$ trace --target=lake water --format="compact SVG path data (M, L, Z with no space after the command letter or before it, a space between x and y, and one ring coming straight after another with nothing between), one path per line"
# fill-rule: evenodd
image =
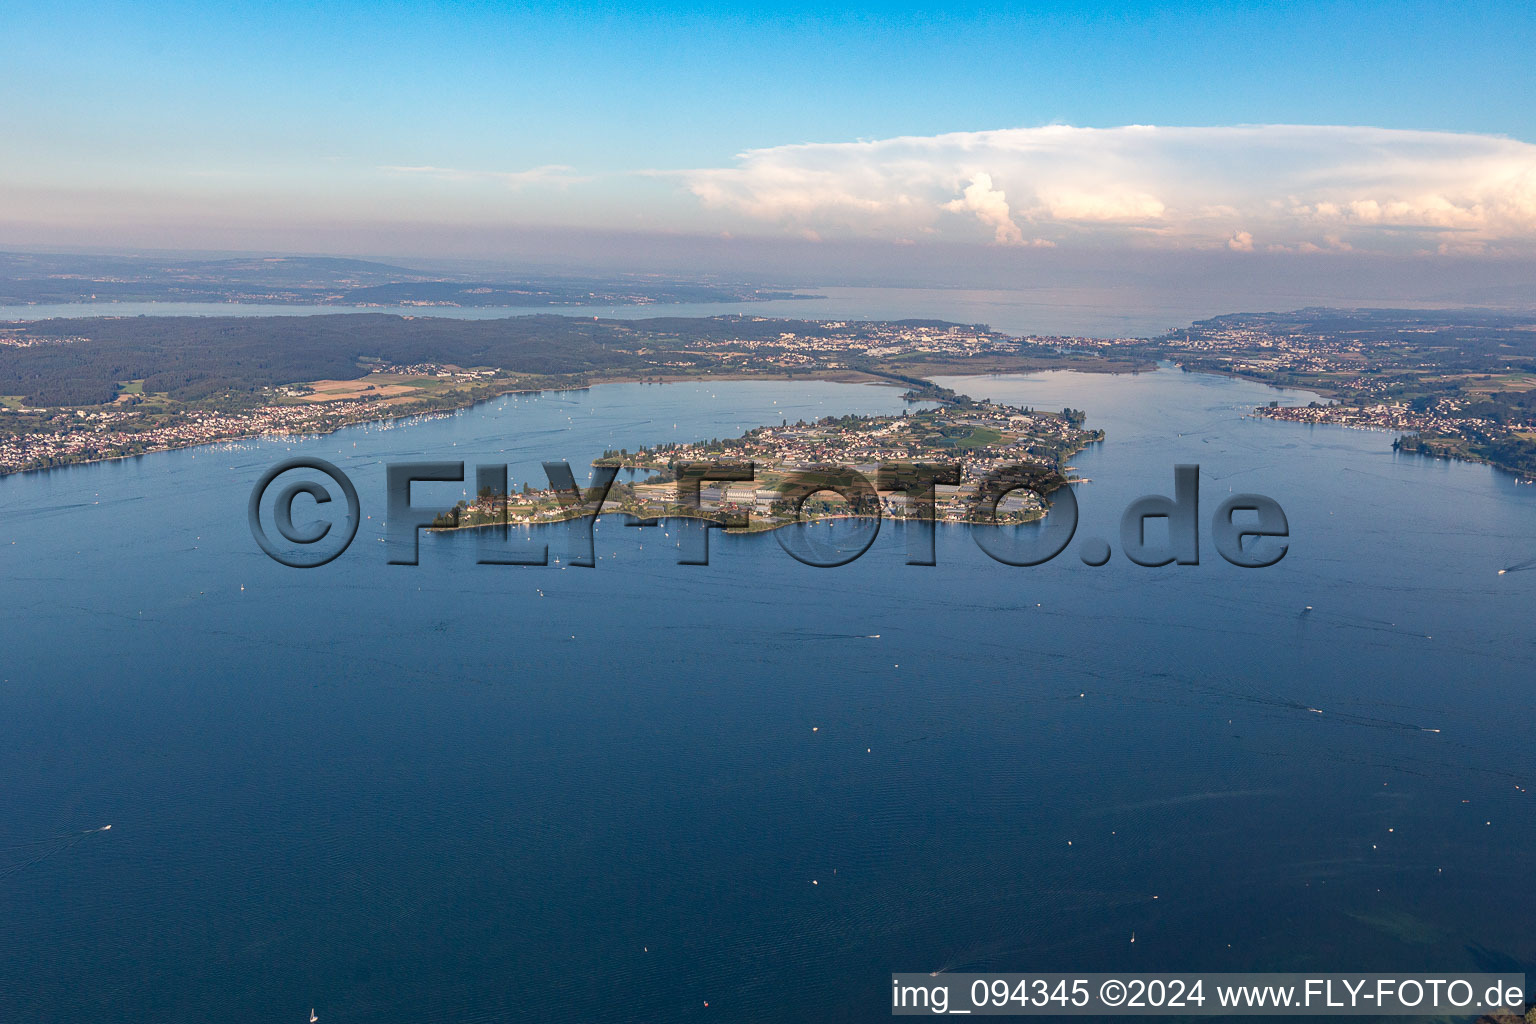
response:
M324 1022L882 1020L891 970L1536 970L1536 718L1532 714L1536 571L1496 572L1536 556L1536 490L1482 467L1394 456L1388 435L1247 419L1255 404L1309 396L1166 369L1130 377L1064 373L944 381L972 394L1048 408L1083 407L1109 439L1076 458L1082 537L1117 539L1118 514L1137 495L1171 492L1175 463L1201 465L1202 523L1229 490L1269 494L1290 517L1290 554L1273 569L1236 570L1204 543L1200 566L1083 565L1074 549L1036 569L993 563L959 526L938 530L937 567L905 566L902 530L887 523L871 551L852 565L823 571L794 562L771 536L713 537L710 566L678 566L674 529L598 524L596 569L567 568L573 542L554 530L549 568L478 566L470 535L423 537L419 567L387 566L382 541L385 460L506 461L516 479L538 479L538 462L676 438L726 437L758 422L902 407L895 389L822 382L610 384L584 392L507 397L452 416L302 440L248 442L0 479L0 590L7 608L0 690L0 1020L295 1022L313 1005ZM356 481L366 518L350 551L321 570L289 570L260 554L245 523L246 498L262 470L293 453L330 458ZM457 500L461 486L418 485L417 503Z
M769 301L549 307L428 307L394 308L234 303L84 303L0 307L0 322L104 316L287 316L383 313L465 319L488 319L539 314L630 319L727 315L854 320L940 319L962 323L984 323L1006 333L1098 337L1153 336L1201 319L1240 309L1290 309L1329 305L1433 308L1446 305L1405 296L1381 302L1350 293L1325 295L1268 287L1260 281L1251 283L1250 294L1235 295L1230 288L1218 286L1173 288L1151 285L1095 288L1050 285L1004 290L818 286L803 290L817 298Z

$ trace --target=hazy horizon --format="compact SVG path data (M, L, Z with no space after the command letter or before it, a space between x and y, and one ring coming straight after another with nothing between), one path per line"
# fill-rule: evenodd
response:
M9 99L0 121L15 159L0 163L0 249L171 250L344 254L395 261L478 260L566 272L723 273L778 283L1001 288L1162 286L1196 276L1241 294L1337 294L1340 302L1406 299L1501 304L1536 271L1536 119L1528 77L1510 74L1536 46L1534 19L1512 2L1425 9L1411 20L1376 2L1212 10L1195 5L952 7L941 13L889 7L610 5L582 13L542 3L505 11L476 5L205 8L160 0L144 10L90 2L15 14L16 47L0 76Z
M1536 274L1536 261L1482 256L1365 258L1357 254L1252 253L1239 264L1218 253L1162 253L1023 251L936 244L898 250L865 241L811 243L792 239L716 239L622 236L600 239L577 233L563 237L521 238L495 255L444 254L442 250L374 247L348 251L305 249L203 249L170 247L5 245L0 252L190 259L259 258L341 258L366 260L429 273L483 274L487 279L530 277L659 277L683 280L727 280L764 288L880 288L1019 293L1069 303L1089 302L1138 310L1148 306L1196 305L1213 313L1291 309L1314 305L1434 307L1457 306L1520 310L1536 308L1528 283Z

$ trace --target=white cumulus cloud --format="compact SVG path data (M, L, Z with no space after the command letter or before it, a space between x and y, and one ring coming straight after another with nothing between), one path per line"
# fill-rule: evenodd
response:
M921 236L1016 245L1105 237L1161 246L1310 251L1402 247L1475 247L1536 240L1536 145L1498 136L1337 126L1254 125L1225 127L1130 126L1105 129L1052 126L840 143L787 145L744 152L733 166L682 172L687 189L708 209L723 215L826 235L904 239Z
M1022 233L1011 217L1005 193L992 187L991 175L979 172L963 190L962 197L944 204L944 209L955 212L971 211L981 223L995 229L995 242L1001 245L1014 245L1023 244Z

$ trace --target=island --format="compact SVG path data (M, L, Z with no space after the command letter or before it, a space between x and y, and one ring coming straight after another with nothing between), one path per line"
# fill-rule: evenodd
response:
M614 482L606 493L588 503L548 485L481 489L474 501L462 501L436 518L433 529L448 530L547 523L602 513L622 513L644 521L668 517L701 518L740 532L768 530L804 520L881 515L898 519L931 517L939 522L1026 523L1046 515L1045 496L1067 483L1065 459L1104 438L1104 431L1084 428L1085 413L1072 409L1048 412L978 400L931 386L906 392L907 400L925 405L895 416L842 416L753 428L738 438L605 452L593 465L629 471L632 479ZM696 481L698 502L685 501L679 479L686 466L748 466L754 469L750 480ZM932 483L931 506L925 505L926 486L943 473L934 466L953 470L947 482ZM850 488L850 468L869 484Z

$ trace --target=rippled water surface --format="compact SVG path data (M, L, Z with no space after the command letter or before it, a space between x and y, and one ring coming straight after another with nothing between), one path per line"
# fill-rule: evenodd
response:
M1496 572L1536 556L1536 490L1480 467L1393 456L1387 435L1245 419L1257 403L1308 400L1246 383L1165 370L1136 376L1065 374L946 381L973 394L1047 408L1084 407L1109 440L1075 458L1082 518L1074 547L1049 565L1024 570L991 562L958 526L939 529L937 568L906 566L903 530L887 523L870 553L848 567L819 571L794 562L771 536L713 537L711 566L677 566L676 530L599 523L596 569L567 568L574 539L553 533L550 568L476 566L472 537L424 537L419 567L387 566L382 540L384 460L509 461L515 479L537 479L537 462L669 439L723 436L782 418L901 409L897 390L831 383L627 384L499 400L456 415L311 439L188 450L0 480L0 586L6 605L0 691L0 1020L297 1021L313 1004L324 1021L883 1020L891 970L1431 970L1536 968L1534 572ZM1201 566L1083 565L1076 543L1099 536L1118 546L1118 514L1136 495L1171 491L1175 463L1200 464L1203 520L1227 492L1256 491L1280 501L1292 524L1291 553L1274 569L1239 571L1203 545ZM244 520L249 488L268 465L296 452L332 459L356 480L366 517L353 548L327 568L288 570L259 553ZM418 502L458 499L461 486L418 485Z

